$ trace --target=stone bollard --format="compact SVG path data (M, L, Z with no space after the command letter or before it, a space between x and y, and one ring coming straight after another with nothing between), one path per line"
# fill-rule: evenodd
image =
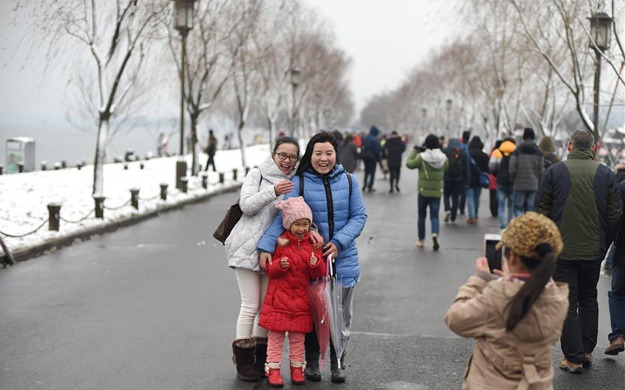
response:
M0 174L1 176L4 172L4 165L0 165Z
M247 177L248 172L249 174L250 168L249 167L245 167L245 174Z
M61 166L62 165L58 162L55 162L53 165L54 170L60 170Z
M176 187L177 189L181 189L181 178L186 177L187 171L187 163L185 159L183 158L179 158L176 162Z
M233 174L233 181L237 181L238 177L238 170L237 168L233 168L232 172Z
M160 196L161 200L167 200L167 192L168 184L166 183L161 183L160 186Z
M103 196L94 196L95 206L95 217L101 219L105 218L104 217L104 203L105 197Z
M125 161L123 164L123 168L124 170L128 170L128 165Z
M142 161L140 164L140 169L143 170L144 170L144 164Z
M82 166L82 164L79 160L76 164L76 168L79 170L81 170Z
M67 169L67 164L66 160L62 160L61 163L61 168L65 169L66 167Z
M18 171L19 173L23 173L24 171L24 164L23 162L19 162L18 165Z
M225 176L223 172L220 172L219 175L219 183L223 184L225 181Z
M181 186L180 190L184 193L187 193L188 189L188 178L186 177L182 177L181 180Z
M131 197L131 206L138 210L139 208L139 195L140 189L136 188L132 188L130 189Z
M208 187L208 174L207 172L203 172L201 173L202 181L202 187L205 189L209 188Z
M49 231L59 231L60 223L60 213L61 205L59 204L53 203L49 203L47 206L49 214Z
M41 171L46 171L47 169L47 161L41 161Z

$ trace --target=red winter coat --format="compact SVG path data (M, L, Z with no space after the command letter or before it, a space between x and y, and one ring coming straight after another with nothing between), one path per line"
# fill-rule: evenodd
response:
M326 275L326 265L320 250L315 250L307 233L301 240L286 231L279 237L279 243L272 258L272 262L267 271L270 278L260 316L259 325L268 330L282 332L288 331L306 333L312 331L313 324L309 294L310 280ZM286 256L289 260L289 266L284 270L280 265L280 260ZM309 261L313 251L318 259L316 266L311 266Z

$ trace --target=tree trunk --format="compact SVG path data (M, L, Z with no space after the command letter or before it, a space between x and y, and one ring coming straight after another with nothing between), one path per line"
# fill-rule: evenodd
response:
M108 142L109 125L110 115L107 113L100 113L98 128L96 148L94 163L93 190L92 196L104 196L104 185L103 170Z
M241 118L238 125L237 132L238 141L239 141L241 157L242 167L247 167L246 160L246 147L244 143L242 134L245 127L245 120Z
M197 124L198 120L199 112L194 112L190 114L191 148L192 157L191 168L191 176L198 176L198 158L196 150L196 146L198 142L197 129Z

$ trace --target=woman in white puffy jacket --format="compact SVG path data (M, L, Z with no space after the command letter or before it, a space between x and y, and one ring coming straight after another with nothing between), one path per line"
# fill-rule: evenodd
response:
M277 212L274 203L292 190L294 186L290 180L294 173L296 164L299 158L299 146L296 140L290 137L281 137L276 142L271 155L266 158L258 168L251 169L245 178L240 193L240 205L243 215L225 242L225 247L229 266L234 269L241 296L241 305L236 328L236 337L233 343L234 360L237 367L237 376L244 381L258 381L264 374L264 364L266 359L267 331L258 326L258 317L267 286L268 280L266 274L262 273L259 266L259 257L256 247L265 230L269 226Z

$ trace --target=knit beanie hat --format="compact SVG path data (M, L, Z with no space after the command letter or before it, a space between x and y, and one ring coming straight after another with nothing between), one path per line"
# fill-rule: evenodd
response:
M435 149L440 147L440 143L438 137L435 135L431 134L427 136L425 140L424 145L427 149Z
M535 138L535 133L533 129L531 128L525 128L524 131L523 136L523 140L531 139L534 140Z
M309 206L305 202L302 196L298 197L289 198L285 200L276 202L276 207L281 210L283 221L283 225L285 229L289 230L292 224L296 221L300 219L307 219L312 222L312 212Z
M557 256L563 251L563 244L559 230L557 226L552 220L545 216L536 212L528 211L522 215L513 219L504 231L502 235L502 239L495 248L500 249L503 245L510 249L519 256L536 259L542 257L536 247L540 244L549 244L553 253Z

